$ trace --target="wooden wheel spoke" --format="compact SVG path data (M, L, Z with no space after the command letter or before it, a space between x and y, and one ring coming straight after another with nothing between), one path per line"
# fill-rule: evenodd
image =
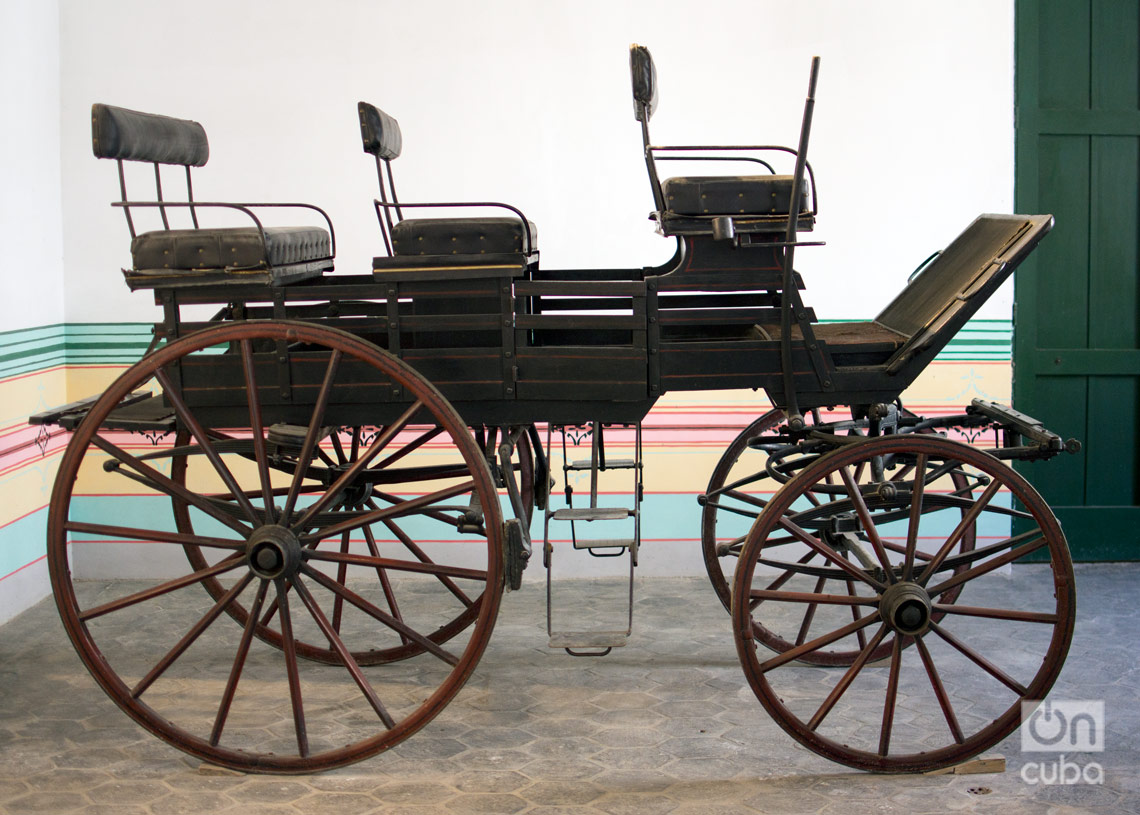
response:
M1003 485L1001 480L995 479L964 515L959 523L943 545L923 570L917 579L921 583L925 583L954 548L968 529L972 527L981 513L992 500Z
M266 519L265 523L276 523L276 510L273 499L274 494L268 464L262 415L253 359L252 345L249 339L243 339L240 344L248 403L252 440Z
M1013 549L1003 554L957 574L934 586L928 587L927 591L932 598L936 597L961 584L979 577L1016 560L1048 544L1048 540L1043 536L1036 540Z
M932 608L937 612L1011 621L1056 624L1060 619L1058 614L1052 613L969 606L935 603Z
M805 612L795 642L797 646L802 645L806 638L816 611L819 605L819 601L811 600ZM819 577L816 583L813 594L820 595L826 582L826 577Z
M308 566L302 565L302 571L313 580L332 592L343 595L346 600L375 619L398 633L402 634L448 664L454 666L458 664L458 657L438 645L402 621L386 613L351 590Z
M917 546L917 540L920 520L922 513L922 503L927 457L926 453L919 453L914 469L920 475L913 480L911 499L911 509L904 558L902 580L910 580L913 574L913 569Z
M313 560L361 566L372 568L380 568L397 571L437 575L482 581L487 581L487 571L447 565L430 562L414 561L366 555L317 550L305 550L303 554L306 561Z
M907 550L906 546L894 543L888 540L883 540L884 549L900 554L906 554ZM916 548L913 553L914 558L919 560L928 561L933 558L933 554L920 550Z
M875 611L827 634L788 650L760 664L758 669L763 673L793 661L806 654L837 641L860 629L870 625L879 619L879 612Z
M790 592L763 590L754 590L750 591L750 597L755 599L807 604L812 606L823 605L877 606L880 598L867 596L851 595L839 595L824 593L818 590L827 578L821 577L817 583L817 590L812 592Z
M405 445L376 464L374 469L383 469L403 458L444 432L442 427L436 426L421 434L415 439Z
M337 632L341 631L342 616L343 610L343 598L339 595L334 595L334 602L332 624L333 630ZM337 582L342 585L346 585L347 577L348 564L342 561L337 568ZM348 554L350 546L350 534L346 531L342 536L340 551L343 554Z
M861 628L856 631L857 640L860 648L866 648L866 637L865 630ZM845 583L850 595L855 596L856 594L854 583L848 578ZM851 607L851 613L853 621L858 620L858 607L854 603Z
M888 631L887 626L883 624L869 642L862 643L860 652L836 685L824 700L809 721L807 726L812 731L816 730L853 682L872 654L876 650ZM864 629L860 629L860 633L864 633Z
M79 613L79 619L85 621L138 604L203 581L244 565L243 553L236 553L215 565L163 583L159 585L92 608Z
M174 386L165 370L157 368L154 375L163 388L165 397L199 444L205 456L224 483L231 492L249 521L255 525L259 525L259 518L257 513L218 452L209 434L183 400L178 388Z
M366 699L387 728L391 729L395 726L395 722L376 694L374 689L364 675L359 665L337 632L330 623L308 590L299 579L294 578L293 587L312 617L341 659L346 669Z
M887 756L893 728L893 724L901 666L901 654L903 637L896 635L892 643L891 662L885 700L878 752L880 756Z
M942 626L932 622L929 627L944 640L961 653L996 679L1019 695L1024 696L1028 693L1028 689L990 661L960 640Z
M340 427L329 436L336 457L338 466L349 463L340 438Z
M710 501L705 504L715 509L741 516L754 520L759 516L759 512L757 512L734 506Z
M228 715L253 637L257 620L266 597L269 581L262 580L248 614L241 639L222 696L208 743L214 746L218 744L227 719Z
M116 445L97 435L93 435L90 440L93 445L143 476L147 485L156 490L183 501L197 508L214 519L236 531L244 538L248 538L251 528L215 506L207 499L189 490L167 477Z
M731 497L743 503L749 504L762 509L767 505L768 501L763 499L757 498L746 493L741 492L737 490L725 490L720 494ZM721 508L727 508L722 505Z
M917 638L915 642L931 685L950 730L952 736L957 744L964 743L965 737L953 709L952 704L942 682L929 650L922 638Z
M282 513L283 522L287 524L291 519L303 480L308 471L318 442L321 429L342 354L339 349L333 351L330 356L323 380L313 408L313 412L299 456L290 488Z
M861 582L869 584L879 590L883 589L884 585L866 572L854 565L835 550L816 537L810 534L791 521L787 516L779 518L777 522L799 540L844 571Z
M363 428L358 425L353 427L352 435L350 442L349 461L354 462L358 460L360 444L361 443Z
M384 520L384 526L422 563L435 565L434 561L425 553L405 531L391 520ZM438 572L433 572L442 585L467 607L471 607L475 603L466 593L445 574ZM381 567L377 567L378 572L384 573ZM378 552L373 552L374 556L378 556Z
M397 499L398 503L392 506L364 513L300 537L303 543L330 537L370 524L378 523L384 520L419 513L436 503L471 491L474 487L474 481L469 481L407 500Z
M64 527L67 531L91 534L132 541L166 543L232 550L243 550L247 547L245 542L188 534L167 532L159 530L115 526L74 521L68 521Z
M857 482L853 479L848 467L840 467L839 473L842 480L859 518L864 531L889 582L895 582L895 575L879 534Z
M767 594L778 594L781 596L773 599L782 599L783 594L776 591L778 589L792 578L796 573L794 569L787 569L777 577L763 590L756 590L751 592L750 601L750 610L754 610L765 599ZM810 551L796 562L797 566L805 564L818 554L814 551Z
M385 569L377 566L376 573L378 578L389 609L394 618L403 622L403 618L389 578ZM377 542L369 526L365 526L363 530L367 546L371 555L377 558L381 556ZM402 642L408 643L407 638L401 633ZM440 577L445 583L450 581L446 578Z
M358 455L360 439L360 428L354 430L351 455L353 462L329 487L321 497L303 511L293 526L299 529L306 526L315 516L333 503L349 485L353 483L374 458L391 442L423 406L423 401L417 400L391 425L385 428L369 446L363 455Z
M718 541L716 545L716 552L718 557L723 557L727 556L740 557L741 548L748 535L742 535L726 541Z
M167 653L131 690L131 696L136 699L160 677L199 637L252 581L254 574L248 573L225 593L204 616L197 621L191 628Z
M282 646L289 688L289 693L295 731L299 752L302 757L308 756L309 749L296 651L296 644L293 633L286 588L284 579L276 579L275 584L281 632Z

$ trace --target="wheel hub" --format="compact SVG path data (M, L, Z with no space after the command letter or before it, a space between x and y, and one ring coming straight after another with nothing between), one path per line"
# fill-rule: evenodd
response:
M924 633L929 627L931 620L932 605L928 594L924 588L914 581L902 581L889 586L883 593L880 603L880 613L884 621L899 634L906 636L914 636Z
M254 574L264 579L288 579L294 576L299 569L302 561L302 548L298 539L289 529L278 525L267 525L254 530L248 541L247 550L249 567Z

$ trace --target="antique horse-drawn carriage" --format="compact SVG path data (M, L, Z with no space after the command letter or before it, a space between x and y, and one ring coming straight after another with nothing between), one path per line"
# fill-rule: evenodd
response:
M802 301L792 255L816 220L815 182L806 154L818 61L814 62L799 147L658 147L648 139L658 82L648 50L630 51L635 109L643 134L657 230L677 243L673 259L654 268L551 270L540 267L536 227L511 206L499 217L409 217L466 204L412 204L397 197L391 165L403 148L397 121L365 102L358 109L364 150L375 158L381 193L375 204L386 252L366 275L332 275L333 227L266 227L263 205L194 201L190 172L209 157L205 132L199 124L96 104L92 121L95 155L116 160L132 243L131 289L150 290L163 311L151 349L98 397L33 417L72 431L51 499L48 552L53 588L65 628L94 678L125 712L160 738L208 761L243 770L304 773L358 760L396 745L435 716L469 677L488 642L504 589L518 586L538 528L548 567L557 541L636 562L640 540L641 421L667 390L764 389L775 408L755 419L726 450L702 499L702 544L712 583L727 608L747 682L781 727L811 749L852 766L887 771L925 770L958 762L993 745L1018 726L1021 702L1042 699L1060 671L1075 619L1072 568L1062 531L1043 500L1004 460L1050 458L1067 446L1033 420L1001 405L975 400L961 415L922 417L905 410L898 396L1049 231L1051 216L982 215L919 272L872 322L821 323ZM166 573L162 581L87 584L72 575L71 557L118 557L124 575ZM660 161L750 160L757 175L658 178ZM588 459L562 453L562 479L585 479L590 497L552 496L551 462L572 428L591 439ZM629 627L615 632L551 632L551 646L599 654L623 642ZM129 200L124 161L154 164L156 200ZM615 471L631 479L630 506L612 506L597 484ZM163 199L160 165L184 167L187 199ZM205 228L198 221L222 208L250 219L243 227ZM1046 562L1011 591L1007 565L1024 557ZM627 437L633 458L606 458L605 434ZM840 698L858 701L856 718L828 716ZM138 232L134 218L157 212L162 228ZM1002 645L1012 637L1022 645L1013 664ZM188 229L171 228L175 213L189 217Z

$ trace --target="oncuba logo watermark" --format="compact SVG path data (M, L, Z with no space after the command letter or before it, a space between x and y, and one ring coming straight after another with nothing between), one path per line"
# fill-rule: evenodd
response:
M1104 784L1104 767L1095 761L1083 761L1083 756L1073 754L1101 752L1105 749L1104 701L1080 700L1048 700L1042 703L1022 702L1021 748L1024 753L1059 753L1055 760L1026 762L1021 769L1021 777L1027 784Z

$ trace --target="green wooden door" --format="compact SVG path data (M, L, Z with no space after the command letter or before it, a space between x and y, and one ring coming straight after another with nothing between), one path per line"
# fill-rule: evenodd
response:
M1138 263L1140 222L1140 4L1137 0L1018 0L1016 7L1016 211L1055 214L1057 226L1015 277L1013 404L1063 436L1082 440L1083 453L1020 467L1059 515L1077 560L1140 559L1140 309Z

